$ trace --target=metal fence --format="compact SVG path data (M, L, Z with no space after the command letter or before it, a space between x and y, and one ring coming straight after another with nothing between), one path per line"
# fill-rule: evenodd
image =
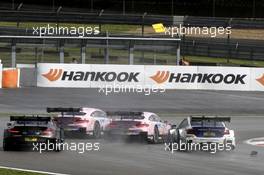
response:
M17 63L27 63L29 64L41 62L54 62L67 63L71 62L72 58L76 58L81 63L101 63L112 64L110 63L119 64L178 64L180 57L180 47L179 49L180 39L174 38L164 38L130 37L107 36L95 37L48 37L26 36L0 36L0 57L5 66L10 66L15 67Z
M215 39L183 37L181 41L174 38L152 38L144 37L144 39L126 36L108 36L82 38L76 37L64 37L54 38L50 37L22 36L6 37L0 36L0 58L6 66L15 66L16 63L31 63L29 64L40 62L71 62L72 58L77 58L80 63L93 63L136 64L170 64L175 65L179 59L180 56L199 56L215 58L225 58L227 61L231 59L258 60L264 60L264 40L242 40L213 38Z
M65 22L70 23L100 24L117 24L140 25L151 25L155 23L162 23L166 25L175 25L180 23L184 25L193 26L198 26L213 27L224 26L222 27L230 26L233 28L247 28L264 29L264 19L252 18L230 18L208 17L180 16L172 16L150 15L146 14L148 13L138 14L116 14L104 13L103 11L95 13L84 13L56 11L29 11L7 10L0 10L0 21L25 22L46 22L61 23Z
M186 55L205 56L207 57L226 58L227 60L232 59L240 59L256 61L257 60L264 60L264 40L256 40L234 39L230 39L216 38L212 39L198 38L192 38L188 37L190 38L185 38L182 40L181 47L181 51L182 55Z

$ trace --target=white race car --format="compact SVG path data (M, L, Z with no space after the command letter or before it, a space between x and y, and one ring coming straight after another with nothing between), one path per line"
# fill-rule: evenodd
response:
M54 119L58 126L64 129L65 135L71 135L78 134L84 136L91 136L94 138L100 138L104 131L107 125L110 123L111 119L108 118L105 112L99 109L93 108L84 107L82 108L47 108L47 112L58 112L62 113L57 115L54 118Z
M199 117L190 117L186 118L177 126L173 126L171 130L170 131L170 142L172 143L176 143L181 145L177 147L179 148L185 144L185 149L194 149L190 147L190 144L197 145L197 144L204 145L204 144L213 145L217 146L222 145L222 149L227 150L232 150L234 149L236 145L235 140L234 130L228 129L225 123L226 122L230 122L230 117L208 117L203 116Z
M106 127L106 135L110 137L113 136L139 136L145 140L150 142L151 143L157 143L164 140L168 135L170 129L170 125L165 122L161 121L160 117L157 114L149 112L128 112L124 111L122 112L107 112L107 115L113 117L119 117L117 118L112 120L110 124Z

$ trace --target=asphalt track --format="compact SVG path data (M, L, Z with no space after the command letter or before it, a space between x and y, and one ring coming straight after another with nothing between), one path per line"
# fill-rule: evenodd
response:
M111 94L107 96L99 93L97 89L59 89L37 88L27 88L15 90L0 90L0 109L1 113L17 112L28 113L45 112L45 107L50 106L89 106L101 108L105 110L143 110L160 112L162 118L174 123L178 123L185 115L194 114L214 114L232 116L232 121L229 127L235 129L237 137L237 149L229 153L224 152L213 154L202 152L183 153L179 152L172 153L164 150L165 146L161 144L155 145L149 145L142 143L128 143L120 141L114 142L102 140L67 140L68 143L73 142L100 142L100 151L88 151L82 154L75 151L66 151L58 153L50 152L45 152L41 154L36 152L4 152L0 150L0 166L9 166L13 167L77 175L96 174L101 175L105 174L126 175L134 174L169 175L173 174L220 175L260 175L264 174L264 148L251 146L244 143L245 140L258 137L263 137L264 133L264 117L261 117L264 111L264 92L258 92L204 91L191 91L187 90L169 91L163 94L154 94L150 96L145 96L141 94L129 93ZM2 140L2 131L8 118L6 117L1 117L0 122L0 140ZM256 151L259 153L255 156L250 156L251 151Z

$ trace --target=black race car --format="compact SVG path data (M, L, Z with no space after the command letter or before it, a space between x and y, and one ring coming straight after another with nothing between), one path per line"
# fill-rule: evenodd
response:
M60 151L62 144L64 140L64 134L62 129L57 127L53 121L51 117L35 115L31 115L29 116L10 116L10 122L7 123L7 127L4 131L3 146L3 150L6 151L14 150L15 149L28 148L32 147L41 143L47 146L53 144L53 151Z

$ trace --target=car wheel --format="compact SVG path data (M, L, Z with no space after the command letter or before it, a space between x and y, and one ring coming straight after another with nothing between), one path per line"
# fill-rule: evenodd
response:
M178 143L178 151L181 152L185 152L186 150L187 143L181 141L181 139L179 131L177 131L177 135L175 140L176 140L177 145ZM181 144L185 144L185 146L183 145Z
M93 138L97 139L101 137L101 130L99 122L95 122L94 128L93 131Z
M62 143L63 143L62 140L58 139L57 139L54 141L55 147L54 151L57 152L63 151L62 150L62 146L63 148Z
M233 145L231 141L229 141L225 140L224 143L225 148L223 149L226 151L233 151L235 149L235 145ZM230 147L230 149L226 149L228 148L227 145L228 143L231 144Z
M10 151L11 150L10 145L7 144L5 140L3 140L3 151Z
M63 142L63 141L65 137L64 129L62 127L59 131L59 137L62 142Z
M180 134L178 130L177 133L176 139L175 139L177 144L179 145L180 143Z
M154 131L153 139L153 143L156 144L159 142L159 131L157 126L155 126Z
M163 143L172 143L173 141L173 134L170 133L170 130L168 130L167 134L163 136Z

